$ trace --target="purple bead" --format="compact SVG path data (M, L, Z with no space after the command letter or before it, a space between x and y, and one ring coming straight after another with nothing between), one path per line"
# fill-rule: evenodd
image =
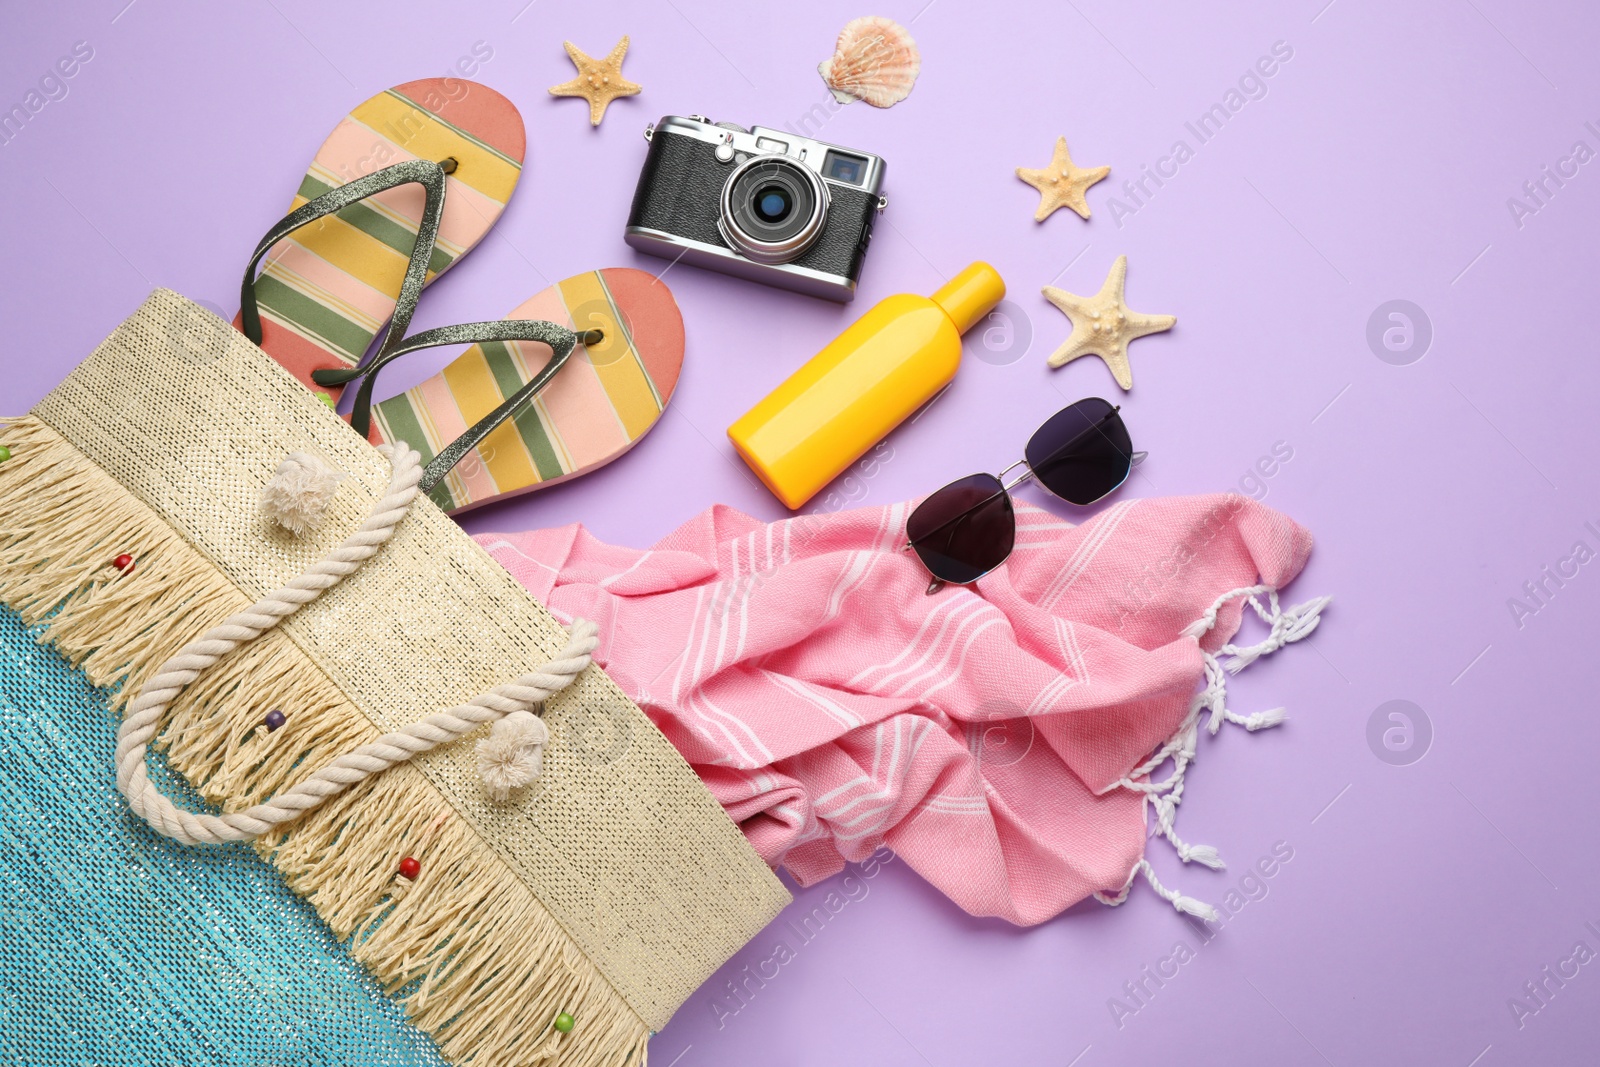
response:
M285 714L280 709L272 709L265 715L264 722L269 732L275 731L285 724L286 720Z

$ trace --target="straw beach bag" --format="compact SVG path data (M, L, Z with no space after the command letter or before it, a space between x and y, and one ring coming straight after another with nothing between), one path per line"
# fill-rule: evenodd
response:
M181 840L205 840L227 820L270 861L455 1063L642 1063L649 1034L788 902L788 894L670 744L597 665L580 670L586 630L567 631L416 488L415 458L405 507L406 455L376 450L257 347L215 315L169 291L158 290L27 416L0 425L10 458L0 463L0 597L130 713L119 749L119 785L152 824ZM290 453L311 454L344 475L320 524L296 538L261 515L261 491ZM480 779L476 745L499 719L534 710L545 690L543 773L502 800ZM221 815L169 812L145 779L137 726L149 719L156 749ZM316 785L326 793L275 823L263 815ZM447 708L468 717L462 727L441 728Z

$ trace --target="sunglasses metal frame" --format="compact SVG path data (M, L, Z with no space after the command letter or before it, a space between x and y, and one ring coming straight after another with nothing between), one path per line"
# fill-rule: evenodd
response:
M965 518L995 499L1031 479L1037 480L1039 485L1053 496L1075 506L1088 507L1104 499L1121 488L1133 471L1149 455L1145 450L1130 453L1128 469L1118 481L1099 496L1081 504L1068 500L1052 490L1040 479L1025 457L1011 464L994 476L1001 490L969 506L918 538L908 539L901 550L906 552L914 550L917 541L923 540L942 529ZM1053 451L1045 458L1047 462L1060 456L1114 416L1120 417L1120 405L1116 405L1096 422L1080 431ZM932 595L949 583L935 574L919 554L918 559L932 578L925 595ZM980 580L1004 563L1011 553L1009 551L993 566L963 584L970 585ZM1025 467L1025 472L1007 484L1005 477L1019 466ZM936 490L930 497L962 479L957 479ZM1085 401L1076 401L1069 408Z

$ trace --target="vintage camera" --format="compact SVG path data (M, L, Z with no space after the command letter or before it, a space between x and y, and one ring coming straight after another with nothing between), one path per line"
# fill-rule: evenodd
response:
M625 241L637 250L841 302L852 301L875 217L888 201L880 194L886 163L878 156L759 126L749 130L731 123L714 123L702 116L667 116L644 131L650 146L635 193L625 232Z

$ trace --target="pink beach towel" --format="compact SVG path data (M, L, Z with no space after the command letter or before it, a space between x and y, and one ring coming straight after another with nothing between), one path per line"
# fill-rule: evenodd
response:
M645 552L602 544L577 525L476 539L560 618L589 618L600 624L599 661L677 747L765 859L809 885L886 845L969 913L1034 925L1092 894L1119 904L1140 872L1178 909L1207 916L1210 907L1160 886L1143 857L1148 813L1185 860L1221 866L1214 849L1184 843L1172 826L1202 715L1212 733L1226 720L1254 729L1281 721L1281 710L1242 717L1224 707L1223 674L1312 631L1327 598L1281 609L1276 592L1302 569L1312 545L1309 533L1278 512L1235 494L1121 502L1079 526L1019 501L1017 545L1009 561L976 584L924 595L929 576L903 549L909 503L764 523L726 507L712 507ZM1241 649L1228 644L1248 602L1271 628L1263 642ZM1172 770L1159 782L1149 776L1170 759Z

